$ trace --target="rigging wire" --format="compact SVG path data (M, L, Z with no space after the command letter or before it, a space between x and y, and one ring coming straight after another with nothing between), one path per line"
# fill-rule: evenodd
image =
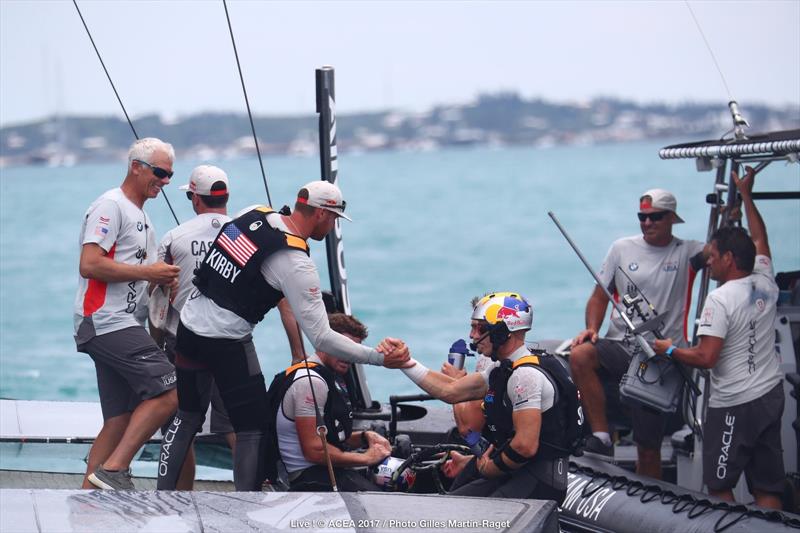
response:
M327 427L324 422L315 393L308 363L308 358L302 340L302 333L299 324L296 324L303 357L303 363L306 369L306 374L311 390L312 398L315 410L316 426L316 431L321 441L324 456L333 492L338 492L338 489L328 448L327 437ZM255 144L263 181L269 205L272 206L267 180L251 110L244 80L226 0L223 0L223 4L232 44L248 114L251 129Z
M87 34L99 60L117 99L121 107L127 121L132 131L135 138L139 141L139 137L135 129L117 90L108 71L89 29L81 12L76 0L72 0L74 5L82 22ZM161 192L174 219L176 224L180 224L171 204L167 197L166 192L162 188Z
M734 101L734 99L721 68L716 58L712 48L704 33L702 28L688 0L684 0L685 3L692 17L703 40L709 52L727 93L729 101Z
M299 323L296 323L297 331L301 341L301 348L303 356L303 363L305 367L315 411L315 416L316 432L320 439L331 485L333 492L338 492L338 487L336 481L331 458L328 450L327 433L327 427L322 416L316 396L310 371L308 357L302 342L302 334ZM336 391L329 391L330 395Z
M261 171L269 206L273 205L271 199L267 183L267 180L262 158L259 147L258 139L256 135L253 118L246 89L234 36L228 10L226 0L223 0L223 4L235 57L243 92L252 133L254 140Z

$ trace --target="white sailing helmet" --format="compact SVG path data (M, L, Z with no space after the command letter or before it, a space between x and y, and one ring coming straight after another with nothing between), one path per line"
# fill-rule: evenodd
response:
M532 329L533 313L532 307L526 299L518 293L510 292L498 292L485 295L476 304L471 317L472 320L484 320L490 325L496 325L504 322L509 332L521 330L528 330Z

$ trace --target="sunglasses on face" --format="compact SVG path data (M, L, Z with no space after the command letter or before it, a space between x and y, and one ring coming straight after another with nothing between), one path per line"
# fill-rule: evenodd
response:
M133 161L135 161L150 168L155 176L160 179L170 178L174 175L172 171L168 171L160 167L154 166L147 162L137 159Z
M661 212L645 213L637 213L638 218L640 222L643 222L649 218L653 222L657 222L663 219L667 215L668 211L659 211Z

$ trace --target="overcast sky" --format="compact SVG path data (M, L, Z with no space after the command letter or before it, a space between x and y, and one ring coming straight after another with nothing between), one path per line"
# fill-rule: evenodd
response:
M642 102L727 102L729 95L684 1L632 2L474 2L446 1L273 2L230 0L228 6L251 104L255 114L314 114L314 68L327 64L336 67L337 112L389 109L423 111L438 103L466 103L482 92L517 91L523 96L562 101L586 100L596 96L614 96ZM79 0L78 4L128 111L134 116L155 112L170 116L207 111L245 111L222 1L123 1ZM0 0L0 124L8 125L59 113L123 116L71 1ZM800 107L800 0L690 2L733 95L745 110L750 103L789 104Z

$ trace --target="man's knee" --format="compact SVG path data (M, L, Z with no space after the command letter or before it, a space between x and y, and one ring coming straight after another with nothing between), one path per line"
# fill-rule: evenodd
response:
M268 417L266 390L263 375L258 374L248 378L245 383L225 389L220 388L220 392L231 422L237 433L244 431L263 431L266 425Z
M157 405L159 412L163 412L169 414L176 412L178 408L178 398L176 389L170 389L153 398L149 399Z
M592 344L587 342L576 346L571 349L569 357L570 367L574 374L585 374L589 372L594 372L599 366L596 347Z

